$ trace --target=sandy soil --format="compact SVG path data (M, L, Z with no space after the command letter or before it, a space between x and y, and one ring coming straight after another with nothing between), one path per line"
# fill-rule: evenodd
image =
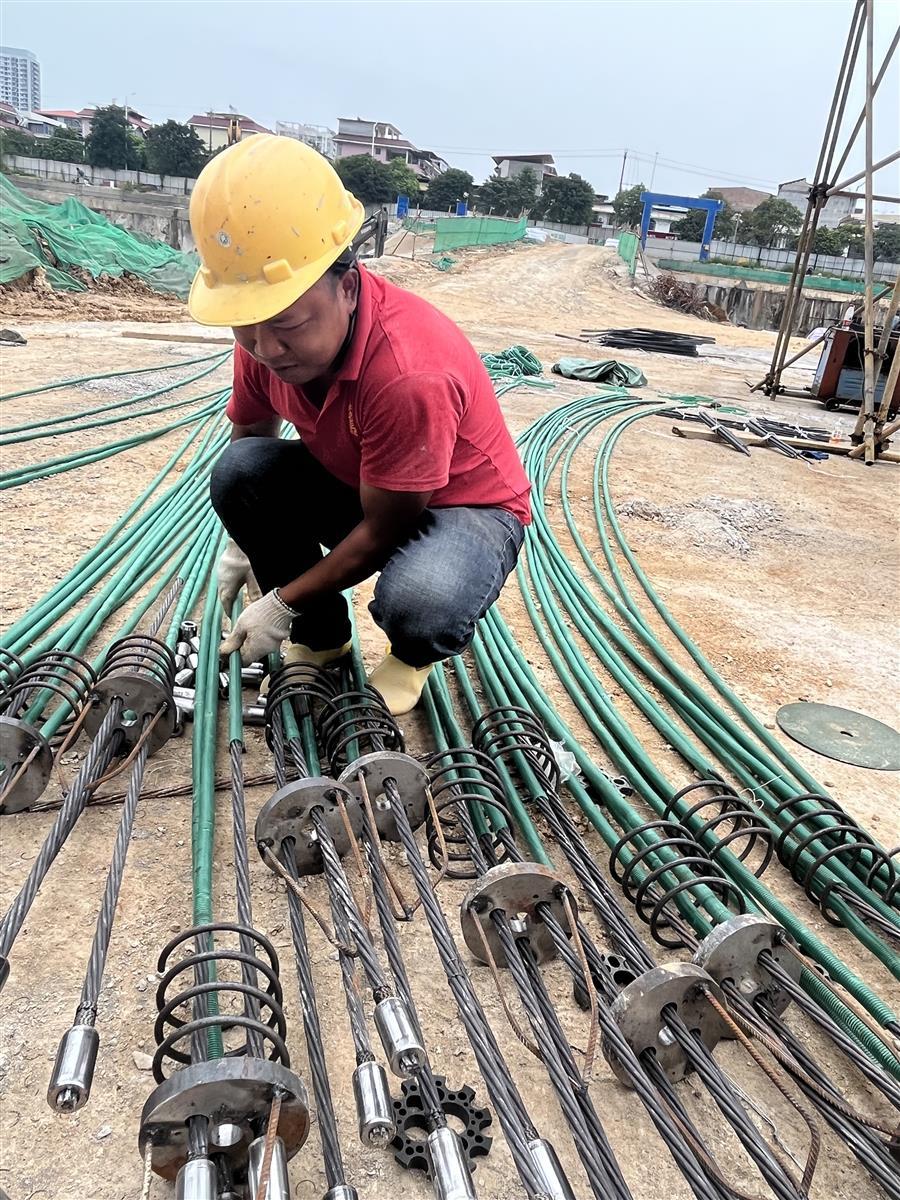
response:
M806 467L764 450L747 459L715 444L677 440L664 419L653 419L626 434L614 459L613 488L630 541L672 611L738 693L770 724L778 705L802 696L842 704L898 724L897 652L892 630L900 581L896 537L897 473L887 464L870 471L839 458ZM44 1097L58 1038L74 1013L118 816L117 807L92 808L81 818L41 891L14 949L0 1023L0 1082L2 1086L0 1187L14 1200L136 1200L142 1190L136 1144L139 1112L153 1085L140 1057L153 1049L155 958L165 941L190 923L190 805L185 798L147 799L139 812L113 935L100 1015L101 1057L90 1105L73 1117L51 1115ZM523 342L549 366L559 355L583 350L554 336L594 325L641 325L715 335L715 352L693 361L652 354L626 355L648 375L648 392L704 394L831 427L850 423L806 402L764 403L746 390L764 371L773 335L708 324L650 305L610 273L614 258L596 247L539 246L466 254L448 275L418 261L384 259L378 269L424 295L461 323L480 351ZM2 533L9 569L4 580L4 624L16 619L93 543L175 450L177 432L94 465L4 493ZM14 324L30 341L25 348L0 347L2 391L99 370L179 361L202 352L193 346L124 339L119 321L98 326L76 307L74 321L22 318ZM432 1194L422 1177L403 1173L385 1156L364 1152L356 1140L349 1081L353 1063L334 953L317 929L310 927L316 982L348 1172L364 1200L410 1200ZM591 1092L636 1200L690 1195L634 1096L622 1089L599 1060ZM420 914L402 930L403 945L436 1071L485 1094ZM487 971L475 967L474 978L515 1079L542 1134L555 1142L581 1200L588 1190L543 1068L511 1034ZM888 845L899 839L896 777L835 764L791 744L790 750ZM251 848L254 920L280 951L294 1066L307 1073L284 895ZM900 998L886 972L847 935L826 925L777 863L765 879L824 940L895 1005ZM807 1141L794 1113L734 1044L721 1045L716 1056L770 1118L793 1153L802 1159ZM51 812L2 818L2 906L12 901L52 821ZM3 405L6 425L135 395L135 381L110 380L98 386L67 388ZM828 1132L811 1194L814 1200L868 1200L879 1193L844 1147ZM768 1195L696 1085L686 1081L680 1091L734 1183L754 1195ZM533 634L514 585L500 602L542 684L602 766L604 758L573 712ZM495 1119L493 1152L478 1165L476 1179L482 1200L512 1200L522 1194ZM219 793L214 904L223 919L233 913L233 855L227 793ZM518 431L542 411L591 388L563 381L554 392L515 390L501 400L510 423ZM190 780L189 738L171 741L149 764L146 787L176 786ZM322 1196L325 1186L316 1129L290 1169L295 1200ZM589 1031L561 967L551 964L546 977L573 1044L584 1047ZM855 1076L795 1017L794 1028L840 1082L849 1101L878 1112ZM11 462L33 462L112 438L108 429L14 447ZM612 688L626 718L676 784L684 769ZM571 490L586 535L593 446L588 442L577 462ZM358 597L364 653L371 662L382 652L383 637L367 619L365 587ZM246 758L247 774L269 769L263 738L251 729ZM431 749L416 715L404 722L414 752ZM440 892L452 926L463 887L448 882ZM257 786L247 794L249 826L271 789ZM227 381L225 369L195 385L198 392ZM324 891L314 879L308 895L321 910ZM128 427L152 428L163 420L147 416ZM157 1181L151 1197L173 1194ZM603 864L608 854L586 833ZM228 766L220 738L219 771Z

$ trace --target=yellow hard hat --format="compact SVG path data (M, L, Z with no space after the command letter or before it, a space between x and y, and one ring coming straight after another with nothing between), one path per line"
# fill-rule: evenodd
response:
M215 326L243 326L266 321L291 305L317 282L350 244L365 218L363 206L345 187L330 163L312 148L290 137L256 134L219 153L201 172L190 199L190 221L201 264L189 294L189 312L197 322Z

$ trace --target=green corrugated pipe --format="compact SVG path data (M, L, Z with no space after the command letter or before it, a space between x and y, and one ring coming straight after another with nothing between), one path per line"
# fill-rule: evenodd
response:
M38 394L97 380L149 373L208 362L224 355L221 350L212 354L190 359L139 368L131 368L115 371L70 378L6 394L0 396L0 402Z
M168 406L153 407L138 413L130 413L126 416L119 415L104 421L54 431L52 427L69 422L80 422L89 417L122 409L178 389L207 376L224 364L225 356L221 356L216 362L202 371L185 379L133 397L104 405L16 426L4 426L0 446L31 439L9 436L17 434L32 432L34 437L54 436L121 420L126 420L148 413L165 411ZM221 388L207 394L217 394Z

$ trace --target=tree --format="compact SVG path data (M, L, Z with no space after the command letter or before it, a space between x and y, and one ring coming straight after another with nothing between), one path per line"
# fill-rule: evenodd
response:
M890 262L900 262L900 226L893 224L881 224L874 231L874 245L875 259Z
M741 235L742 239L760 246L774 246L780 241L798 230L802 222L802 215L798 209L788 201L771 196L744 216L741 226Z
M48 140L42 143L42 157L52 160L66 162L81 163L85 162L85 142L80 132L68 127L55 130Z
M407 195L410 199L411 207L416 207L420 202L421 191L417 175L402 157L397 156L389 161L387 166L390 177L392 192L391 200L400 195Z
M848 257L861 259L864 255L864 226L860 221L849 220L842 223L839 228L846 241L848 249Z
M393 188L391 175L387 165L379 162L367 154L343 157L336 160L335 168L345 185L363 205L381 203L386 203L392 199Z
M676 236L685 240L698 242L702 240L707 214L703 209L692 209L682 218L671 226L671 230ZM723 239L731 239L735 234L737 213L733 206L712 188L704 193L702 198L723 200L723 207L716 217L712 236Z
M451 168L429 181L422 203L423 208L437 211L450 209L467 194L472 199L474 179L468 172L455 168Z
M647 190L642 182L632 187L619 192L612 202L616 225L620 227L634 227L640 224L643 206L640 200L640 194Z
M194 178L199 174L205 164L207 156L202 140L193 128L172 119L153 127L146 134L145 149L147 166L149 170L163 176L176 176Z
M3 127L0 131L0 154L27 156L38 156L36 148L37 139L23 130Z
M92 120L91 132L86 141L86 159L93 166L115 169L139 169L141 164L142 148L136 138L131 135L124 108L114 105L97 107Z
M813 251L818 254L838 256L842 255L848 242L848 235L846 231L840 228L833 229L823 227L816 230L813 241Z
M532 215L539 218L566 224L585 225L591 221L594 196L593 186L579 175L572 173L567 176L546 176L543 181L542 193L532 211Z
M477 190L477 200L479 212L485 215L494 215L508 217L519 217L522 213L532 210L537 202L538 175L530 168L525 168L516 175L504 179L492 174Z

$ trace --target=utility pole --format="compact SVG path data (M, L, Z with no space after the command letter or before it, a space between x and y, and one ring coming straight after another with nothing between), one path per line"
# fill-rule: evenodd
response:
M209 156L212 157L212 127L213 111L211 108L207 114L209 118L208 137L208 148Z
M624 150L618 190L620 194L623 186L626 163L628 153L627 148Z
M659 157L659 152L657 151L654 156L653 163L650 180L649 189L651 191L653 190L653 186L658 157Z

